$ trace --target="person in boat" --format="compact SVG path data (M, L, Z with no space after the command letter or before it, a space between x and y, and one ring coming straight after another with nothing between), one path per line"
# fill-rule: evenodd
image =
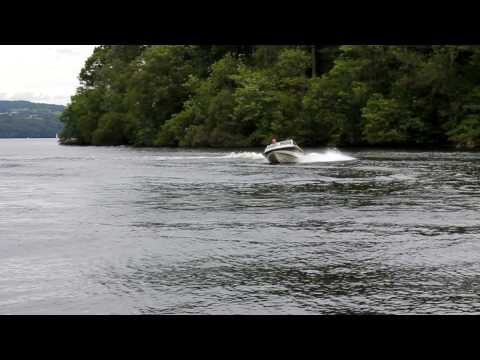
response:
M276 140L274 137L272 140L272 145L275 144L276 144Z

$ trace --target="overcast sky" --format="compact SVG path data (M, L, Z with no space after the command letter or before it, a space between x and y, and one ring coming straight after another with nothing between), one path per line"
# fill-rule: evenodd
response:
M78 75L86 60L92 53L95 45L0 45L0 100L24 100L36 102L64 105L69 102L79 84Z

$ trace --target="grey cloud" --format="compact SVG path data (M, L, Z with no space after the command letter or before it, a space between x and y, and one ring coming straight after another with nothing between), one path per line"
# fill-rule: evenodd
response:
M73 49L65 48L58 48L60 49L56 49L56 53L61 54L59 55L63 55L74 56L79 55L79 52Z
M39 103L43 103L64 105L69 102L71 96L57 95L49 95L41 93L27 92L20 92L12 94L0 93L0 100L24 100Z

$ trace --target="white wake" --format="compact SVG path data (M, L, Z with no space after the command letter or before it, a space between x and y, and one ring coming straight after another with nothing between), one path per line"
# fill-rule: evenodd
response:
M268 162L262 153L254 152L232 152L224 155L196 156L157 156L156 159L161 160L189 160L212 159L239 159L256 161L261 160L268 163ZM351 161L356 159L341 152L335 149L330 149L320 153L307 153L300 158L300 163L308 163L331 162Z
M328 162L334 162L349 161L356 160L355 158L347 155L337 150L330 149L322 153L308 153L301 157L300 163L305 163Z
M329 149L322 153L307 153L300 158L300 163L306 163L329 162L337 162L357 160L355 158L348 155L344 154L338 150L334 149ZM226 159L239 159L262 160L266 161L265 157L261 153L251 152L234 152L220 157Z
M265 158L261 153L251 152L232 152L232 153L222 156L221 157L221 158L228 159L242 159L261 160L265 160Z

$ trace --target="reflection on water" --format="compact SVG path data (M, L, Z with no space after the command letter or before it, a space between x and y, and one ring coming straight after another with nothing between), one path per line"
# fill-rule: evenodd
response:
M286 166L270 166L257 151L217 151L76 147L60 147L53 140L0 140L0 233L0 313L199 314L393 314L480 313L480 228L478 211L480 203L480 154L452 152L351 151L347 154L317 150L311 151L319 161ZM332 161L332 156L346 157L351 156L351 161Z

